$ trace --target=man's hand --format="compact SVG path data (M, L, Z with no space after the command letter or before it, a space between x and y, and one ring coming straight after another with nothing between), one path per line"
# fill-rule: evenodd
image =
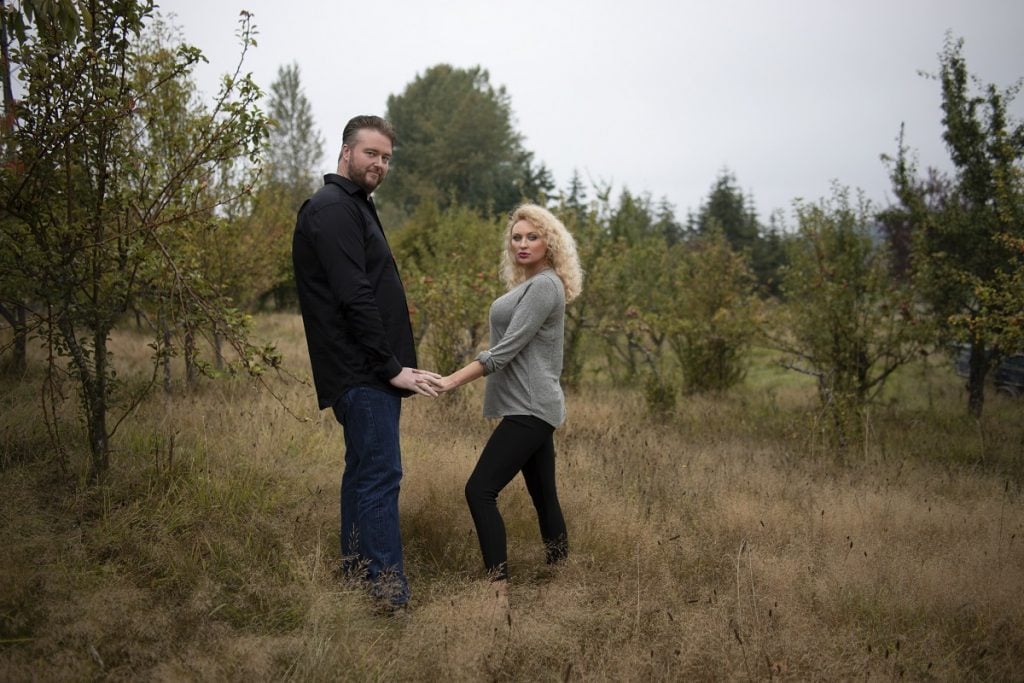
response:
M404 366L400 373L389 380L391 385L397 388L414 392L421 395L435 397L438 395L430 381L442 378L437 373Z

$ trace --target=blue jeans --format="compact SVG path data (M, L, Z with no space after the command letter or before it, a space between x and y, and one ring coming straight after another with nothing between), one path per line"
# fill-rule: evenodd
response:
M398 501L402 474L399 434L401 398L394 394L368 387L355 387L348 390L334 406L335 415L344 428L345 464L340 493L340 539L343 567L347 573L364 572L371 584L374 596L398 606L409 600L409 590L404 570Z

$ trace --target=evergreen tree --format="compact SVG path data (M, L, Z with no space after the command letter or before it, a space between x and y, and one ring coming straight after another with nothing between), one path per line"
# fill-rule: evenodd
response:
M675 207L664 197L658 202L655 212L654 223L652 227L653 231L664 239L668 245L673 245L680 241L684 235L683 227L677 220L675 216Z
M655 218L651 210L649 197L634 195L625 187L620 194L618 205L611 215L608 224L609 236L612 241L618 241L628 245L632 245L653 234Z
M763 294L774 295L779 293L780 270L786 262L783 231L774 222L767 228L762 227L750 200L738 187L734 174L725 168L713 184L707 199L696 214L690 213L687 222L687 232L705 235L716 232L721 232L734 250L746 256Z
M787 251L787 243L791 238L786 232L778 212L770 215L768 225L762 229L760 237L754 244L750 259L750 265L762 295L777 296L781 293L781 274L788 262Z
M737 185L735 175L726 169L722 171L714 183L706 201L701 207L696 217L696 230L702 234L720 230L735 251L751 250L759 236L759 226L755 211Z
M324 141L315 125L310 104L302 88L299 67L294 63L279 67L276 80L271 84L268 111L271 118L270 134L267 148L267 164L271 181L286 189L295 208L316 188L316 170L323 156Z
M534 164L532 152L524 151L521 158L523 166L523 174L521 180L517 184L520 197L519 201L526 201L535 203L542 206L547 206L555 187L554 179L549 168L544 163Z
M273 299L276 309L282 309L295 303L294 275L291 260L291 237L297 211L319 184L317 169L323 156L324 141L314 122L311 106L303 90L299 67L295 63L279 67L276 80L271 84L268 108L271 119L270 133L265 155L268 173L255 191L247 213L236 218L246 223L246 232L257 237L261 251L271 263L271 275L260 290L247 293L258 298L261 308Z
M493 87L487 71L475 66L465 70L441 63L428 69L407 86L402 94L388 96L387 117L397 129L398 141L390 177L378 192L382 206L389 203L403 216L409 216L421 201L432 202L442 209L455 203L488 214L505 213L525 198L542 201L553 186L546 166L533 167L533 155L523 147L522 136L515 130L510 99L504 87Z
M580 177L578 169L574 169L573 174L570 180L569 186L563 196L563 208L578 215L585 211L587 207L587 195L586 188Z

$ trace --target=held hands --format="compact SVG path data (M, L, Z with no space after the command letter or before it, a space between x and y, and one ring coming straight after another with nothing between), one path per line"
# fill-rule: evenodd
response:
M459 386L454 380L452 375L442 377L438 376L428 379L428 381L434 390L438 392L438 394L445 393L453 390Z
M434 372L407 367L403 368L401 372L390 380L393 386L427 396L436 397L441 393L449 392L464 384L474 381L484 375L484 367L479 361L472 361L465 367L449 375L443 377Z
M449 375L442 377L435 374L427 380L433 389L440 393L445 393L453 390L463 385L478 379L484 375L484 367L482 363L474 360L464 367Z
M434 383L441 380L441 376L434 372L408 367L403 367L400 373L390 379L390 383L397 388L415 392L415 393L426 396L436 397L438 394Z

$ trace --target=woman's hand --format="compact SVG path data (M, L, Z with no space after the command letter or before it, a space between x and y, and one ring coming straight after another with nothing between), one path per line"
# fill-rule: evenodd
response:
M454 390L458 385L453 378L453 375L449 375L444 377L439 376L429 377L427 380L432 388L439 394L448 392Z
M484 375L484 367L482 363L474 360L464 367L449 375L442 377L438 375L431 373L434 376L426 378L430 389L439 394L451 391L462 385L476 380Z

